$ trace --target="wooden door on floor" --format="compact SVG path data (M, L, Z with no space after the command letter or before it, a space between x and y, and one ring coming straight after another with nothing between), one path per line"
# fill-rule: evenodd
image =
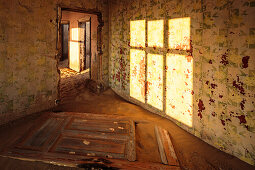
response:
M91 157L112 158L134 161L136 160L135 145L135 131L134 124L131 120L120 119L115 116L81 113L62 112L60 113L47 113L40 117L34 124L29 131L28 131L13 144L7 148L2 153L2 155L14 157L31 159L36 160L48 160L57 162L61 160L77 160L87 159Z

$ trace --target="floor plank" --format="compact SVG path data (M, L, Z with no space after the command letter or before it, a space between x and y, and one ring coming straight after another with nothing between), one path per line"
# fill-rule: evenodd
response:
M1 155L13 157L26 158L37 160L46 160L49 156L52 161L58 162L59 159L64 159L62 154L67 154L69 159L75 155L86 156L84 157L90 156L121 159L132 161L136 161L135 142L135 131L134 122L129 120L118 119L118 117L84 113L68 113L47 113L37 119L32 127L22 136L10 146L2 151ZM43 118L43 123L37 124Z

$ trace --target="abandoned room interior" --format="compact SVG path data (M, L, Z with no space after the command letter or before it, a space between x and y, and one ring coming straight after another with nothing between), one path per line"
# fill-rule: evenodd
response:
M242 169L255 169L255 20L255 0L249 0L7 0L0 0L0 169L150 169Z

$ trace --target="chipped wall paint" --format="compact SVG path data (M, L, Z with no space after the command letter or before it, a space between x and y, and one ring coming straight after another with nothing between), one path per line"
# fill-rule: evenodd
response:
M102 31L102 49L103 53L102 60L103 80L105 84L108 84L108 0L98 0L94 1L88 0L63 0L59 1L55 0L12 0L10 1L1 1L0 4L0 86L0 125L5 123L32 113L48 109L53 107L58 96L58 88L59 74L57 70L56 49L57 26L56 22L57 16L57 4L72 8L95 9L102 12L104 24Z
M110 85L118 94L131 101L140 105L145 108L172 120L178 125L208 143L221 150L231 154L250 164L255 165L255 115L254 111L255 101L255 44L255 22L254 18L255 8L255 2L246 0L234 1L232 0L218 1L210 0L199 1L187 0L183 1L175 0L128 0L130 1L121 0L119 1L111 1L110 6L110 38L109 81ZM137 86L130 83L133 71L130 66L138 64L131 62L135 60L131 54L131 49L141 50L151 54L160 54L164 56L163 63L164 71L163 78L164 85L163 99L164 107L163 111L144 103L142 99L137 100L133 97L140 91L135 88L135 92L131 92L132 86ZM165 111L167 94L165 86L171 86L166 83L167 72L168 68L166 64L167 60L166 53L184 56L187 56L187 60L193 61L192 79L187 80L193 82L192 89L187 89L192 96L192 106L187 106L192 113L185 113L181 116L176 111L175 116L171 116L172 111L167 115ZM130 23L145 20L146 24L150 21L164 20L164 47L160 48L156 47L150 48L147 41L143 42L144 37L137 42L131 42ZM168 42L168 34L169 22L177 18L190 18L190 43L183 43L179 46L174 42ZM190 127L180 120L189 120ZM144 82L145 92L149 82ZM180 37L176 37L175 40L180 42ZM181 102L183 96L178 96ZM188 32L184 32L183 35L188 35ZM140 46L133 47L136 43ZM178 31L178 28L172 32Z

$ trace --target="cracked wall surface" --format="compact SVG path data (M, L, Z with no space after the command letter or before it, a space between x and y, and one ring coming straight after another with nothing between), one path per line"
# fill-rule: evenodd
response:
M87 10L96 10L101 12L104 23L102 30L102 48L103 54L102 58L103 62L102 66L104 83L108 84L108 0L97 0L95 1L85 0L11 0L9 1L0 1L0 36L0 125L10 121L24 116L33 113L48 109L53 107L58 96L58 88L59 74L57 70L57 61L55 58L56 52L57 25L56 21L57 17L57 5L73 8L81 8Z
M129 1L122 0L118 1L111 1L110 6L110 39L109 80L110 85L118 94L131 101L153 112L161 115L173 120L176 124L215 147L223 151L231 154L250 164L255 165L255 115L254 111L255 101L255 22L254 18L255 12L255 1L243 0L238 1L230 0L206 0L202 1L198 0L131 0ZM130 72L131 63L130 50L134 48L130 42L130 21L144 20L148 21L159 20L164 20L166 24L169 19L180 18L184 18L189 16L191 20L190 27L190 50L183 51L177 50L170 50L166 47L162 48L163 54L168 52L173 53L178 53L191 56L193 61L193 90L191 93L193 97L192 114L192 128L168 115L164 112L154 108L149 105L135 99L130 96L130 81L131 77ZM154 50L147 48L146 52L157 53L161 52L156 46ZM144 50L147 44L136 49ZM164 37L167 45L167 33ZM143 83L147 86L144 89L148 88L148 83ZM165 25L164 32L168 31Z

